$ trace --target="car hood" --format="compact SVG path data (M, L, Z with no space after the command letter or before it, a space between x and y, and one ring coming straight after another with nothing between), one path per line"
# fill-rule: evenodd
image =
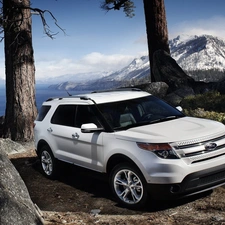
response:
M140 142L162 143L169 142L175 142L188 140L201 138L205 138L216 137L214 136L225 134L225 126L221 123L211 120L197 118L189 117L183 117L181 118L152 124L131 128L125 131L120 131L116 133L117 138Z

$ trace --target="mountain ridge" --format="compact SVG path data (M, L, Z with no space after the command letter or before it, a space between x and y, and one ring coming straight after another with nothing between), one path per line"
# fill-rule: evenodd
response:
M225 44L224 40L218 38L211 35L207 35L197 36L195 35L185 41L180 40L182 36L178 36L178 37L170 41L171 56L176 60L183 70L199 70L206 69L204 70L213 69L217 69L221 71L224 70L225 64Z
M224 71L225 67L225 41L217 37L210 35L193 36L185 35L180 35L175 38L169 41L170 48L171 52L171 56L175 59L179 66L191 76L195 76L194 75L193 71L206 71L213 70ZM150 75L150 69L148 56L143 56L139 58L136 58L129 64L123 68L115 72L109 73L105 72L104 74L99 73L99 77L91 76L93 80L82 80L82 82L74 82L73 79L77 79L76 75L74 75L74 78L67 81L50 86L50 88L69 90L93 90L93 86L95 90L113 88L124 85L130 82L140 80ZM206 78L206 81L211 81L215 78Z

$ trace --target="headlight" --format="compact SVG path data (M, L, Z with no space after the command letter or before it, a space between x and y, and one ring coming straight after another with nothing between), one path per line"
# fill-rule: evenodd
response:
M150 151L157 155L158 157L166 159L178 159L180 158L177 154L172 147L172 146L167 143L161 143L157 144L153 143L144 143L138 142L137 144L139 148L149 151Z

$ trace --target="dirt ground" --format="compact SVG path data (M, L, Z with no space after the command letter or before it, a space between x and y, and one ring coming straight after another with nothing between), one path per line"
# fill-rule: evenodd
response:
M28 149L26 152L10 155L10 159L17 169L25 183L30 194L32 200L39 208L46 225L61 224L73 224L77 225L82 224L121 225L132 225L162 224L169 225L173 224L182 225L193 225L197 224L212 225L218 225L225 224L225 187L220 187L208 192L183 199L174 201L150 201L144 210L135 211L120 207L114 200L111 193L106 179L99 175L83 169L74 166L62 164L59 178L56 180L50 180L44 177L40 171L40 165L34 149Z

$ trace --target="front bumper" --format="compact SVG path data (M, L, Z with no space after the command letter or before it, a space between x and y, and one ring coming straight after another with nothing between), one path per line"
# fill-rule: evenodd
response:
M148 190L151 196L157 199L161 199L162 200L167 199L180 198L186 196L195 194L209 190L225 184L225 164L216 167L197 172L190 174L185 177L181 183L161 184L150 184L152 183L147 184L148 186Z

